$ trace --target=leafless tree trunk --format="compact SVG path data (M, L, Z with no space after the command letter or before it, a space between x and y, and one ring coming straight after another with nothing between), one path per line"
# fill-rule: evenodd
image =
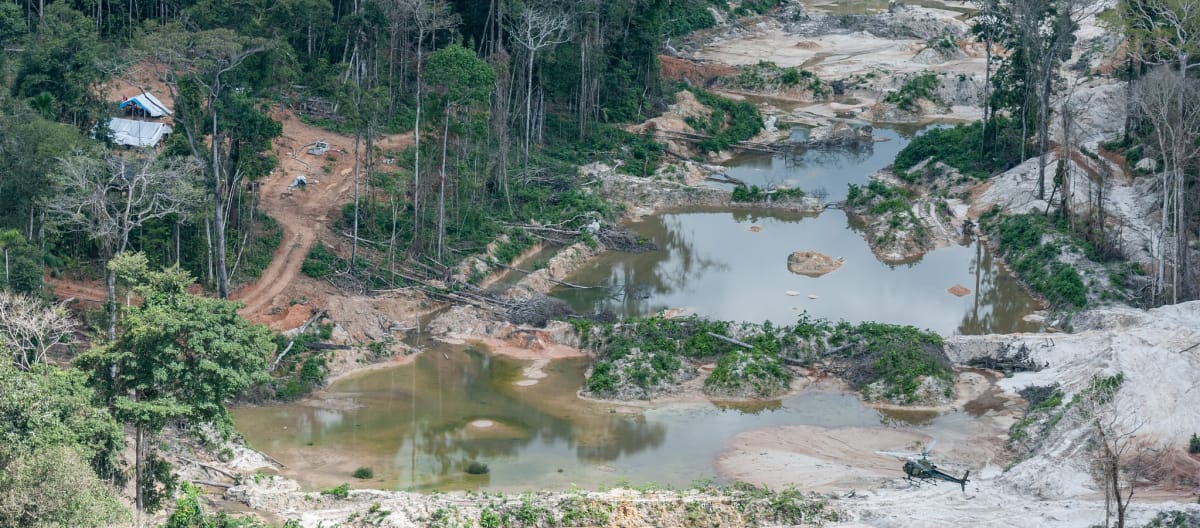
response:
M507 21L508 31L515 41L525 49L526 69L525 111L524 122L524 170L527 174L529 169L530 147L532 130L533 76L536 55L538 51L551 47L566 41L564 34L569 24L569 16L561 13L543 12L531 7L526 7L514 18Z
M200 170L194 160L157 162L149 160L136 162L115 156L102 160L78 155L66 159L50 177L56 189L53 200L47 200L44 205L56 222L68 229L81 231L100 243L106 272L106 303L110 316L108 332L109 339L115 339L116 309L115 275L107 265L110 260L126 250L131 232L152 220L175 214L185 216L191 213L193 206L201 200L201 193L193 181Z
M414 144L413 239L414 245L417 241L421 223L421 211L420 206L422 189L420 176L421 130L424 50L423 46L425 39L443 30L455 27L459 24L459 18L444 0L398 0L397 12L408 18L416 29L416 55L415 59L416 85L415 89L416 113L414 120Z
M1200 150L1194 140L1200 133L1200 105L1196 102L1200 94L1200 87L1195 80L1181 78L1164 66L1159 66L1141 79L1136 99L1138 112L1150 123L1153 139L1152 152L1164 161L1160 168L1161 212L1156 248L1157 272L1154 290L1157 302L1164 302L1168 271L1172 274L1170 302L1178 302L1182 285L1179 279L1181 269L1186 269L1187 228L1184 210L1187 201L1184 195L1187 166L1200 157ZM1188 103L1180 106L1180 99Z
M24 370L28 370L35 364L45 362L47 355L51 348L66 341L71 335L76 323L62 306L46 306L37 299L24 295L0 291L0 344L10 349L13 354L14 365Z

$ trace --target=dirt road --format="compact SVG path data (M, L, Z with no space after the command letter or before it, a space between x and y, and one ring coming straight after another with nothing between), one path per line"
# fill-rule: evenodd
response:
M249 319L260 322L269 322L273 326L287 326L296 318L288 317L267 321L275 306L287 311L290 299L319 297L319 290L311 284L304 284L300 274L301 266L309 251L321 237L329 235L327 228L336 220L342 205L352 200L354 187L353 160L354 138L326 131L304 123L291 112L275 111L272 116L283 124L283 133L275 142L275 153L280 165L260 185L261 208L280 224L285 235L270 264L257 281L239 288L230 297L247 303L240 313ZM411 133L384 139L389 149L400 149L412 144ZM330 148L326 154L315 156L307 153L307 147L318 140L327 141ZM307 178L308 184L289 193L288 188L300 174Z

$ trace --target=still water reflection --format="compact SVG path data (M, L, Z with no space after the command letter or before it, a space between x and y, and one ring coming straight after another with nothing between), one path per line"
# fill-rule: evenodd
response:
M798 215L699 211L655 215L629 227L659 244L660 250L641 254L609 253L599 257L568 279L572 283L606 286L597 290L559 289L553 293L584 313L609 309L625 316L646 315L670 308L690 308L694 313L717 319L791 324L802 311L824 318L909 324L948 334L1006 333L1038 330L1037 325L1021 319L1038 308L1036 301L1005 271L983 245L955 246L934 250L913 264L889 265L878 261L843 212L834 210L813 218ZM818 278L790 273L786 266L788 255L795 251L815 251L846 260L840 269ZM960 284L972 292L959 298L946 290Z
M549 376L531 387L515 386L523 362L489 355L470 348L444 345L424 352L413 364L372 371L336 382L315 402L234 410L236 424L250 443L288 465L287 474L309 489L321 489L347 481L364 487L410 489L485 489L504 490L594 488L623 481L683 486L696 479L714 477L713 462L726 440L743 430L782 424L883 427L902 420L863 406L852 393L806 392L768 404L715 404L705 401L631 412L613 405L578 400L575 392L583 381L584 360L553 361L547 369ZM470 460L486 463L491 471L485 475L468 475L465 470ZM357 467L372 467L376 478L360 482L349 476ZM960 429L953 413L926 423L944 422Z
M811 194L823 191L828 201L839 201L845 199L849 183L861 184L867 181L869 175L893 163L898 153L919 131L929 127L885 128L874 128L874 136L880 141L849 147L807 149L781 154L749 154L736 157L728 165L727 174L748 184L763 187L778 185L802 189ZM713 184L719 187L732 188L728 185Z

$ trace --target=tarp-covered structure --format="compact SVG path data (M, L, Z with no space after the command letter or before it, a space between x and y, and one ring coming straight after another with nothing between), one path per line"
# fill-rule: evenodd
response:
M127 99L120 103L120 108L128 112L138 110L148 116L157 118L172 114L173 112L154 96L146 91L140 94Z
M112 135L112 139L115 144L132 147L155 147L167 136L172 132L172 128L161 122L142 121L119 118L111 118L108 125Z

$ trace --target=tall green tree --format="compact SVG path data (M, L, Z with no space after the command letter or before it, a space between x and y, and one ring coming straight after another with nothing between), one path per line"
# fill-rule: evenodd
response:
M95 402L95 394L86 384L86 376L78 370L38 365L27 371L19 370L11 361L3 360L0 364L0 526L42 526L81 527L108 526L128 520L128 512L121 504L114 484L121 484L120 454L124 446L124 436L120 426L107 410Z
M41 98L57 120L69 122L80 128L89 128L98 116L103 103L92 88L106 77L102 64L104 58L95 26L86 16L70 7L67 2L55 2L46 7L44 16L27 42L23 52L13 87L15 95Z
M442 108L443 118L441 161L439 175L439 203L437 227L438 231L436 255L439 260L443 258L446 227L447 147L451 130L451 118L486 123L486 117L479 119L479 111L485 107L496 77L495 72L489 64L477 57L474 51L457 44L453 44L439 50L430 56L426 78L433 89L433 93Z
M221 298L228 298L229 284L226 238L228 206L239 182L248 177L247 166L239 164L243 154L237 131L241 123L221 116L226 106L244 110L246 105L230 103L237 89L236 73L246 59L274 47L274 41L246 37L226 28L195 32L187 31L177 23L159 28L148 36L141 45L143 49L168 66L169 76L180 91L176 96L177 104L175 122L182 131L193 157L206 163L212 210L218 293ZM254 137L259 138L278 134L278 128L267 131L261 121L255 118Z
M41 240L44 211L38 204L54 191L48 177L58 165L61 159L84 147L87 142L74 127L47 120L23 102L11 101L9 105L0 105L0 167L4 167L0 183L0 226L18 229L28 241Z
M24 293L36 295L42 293L43 284L41 259L36 247L30 245L18 231L12 229L6 230L0 229L0 256L3 273L0 277L0 289L18 293Z
M135 427L135 456L136 504L139 512L160 507L163 490L156 483L153 436L171 422L181 420L193 425L213 423L219 431L231 432L231 420L225 405L233 397L253 384L267 381L266 364L276 348L267 329L261 325L253 325L238 315L239 303L192 295L186 290L194 282L190 275L176 268L148 272L133 257L127 256L111 263L144 299L140 306L126 306L116 340L92 348L77 359L77 364L90 373L92 382L120 420Z

